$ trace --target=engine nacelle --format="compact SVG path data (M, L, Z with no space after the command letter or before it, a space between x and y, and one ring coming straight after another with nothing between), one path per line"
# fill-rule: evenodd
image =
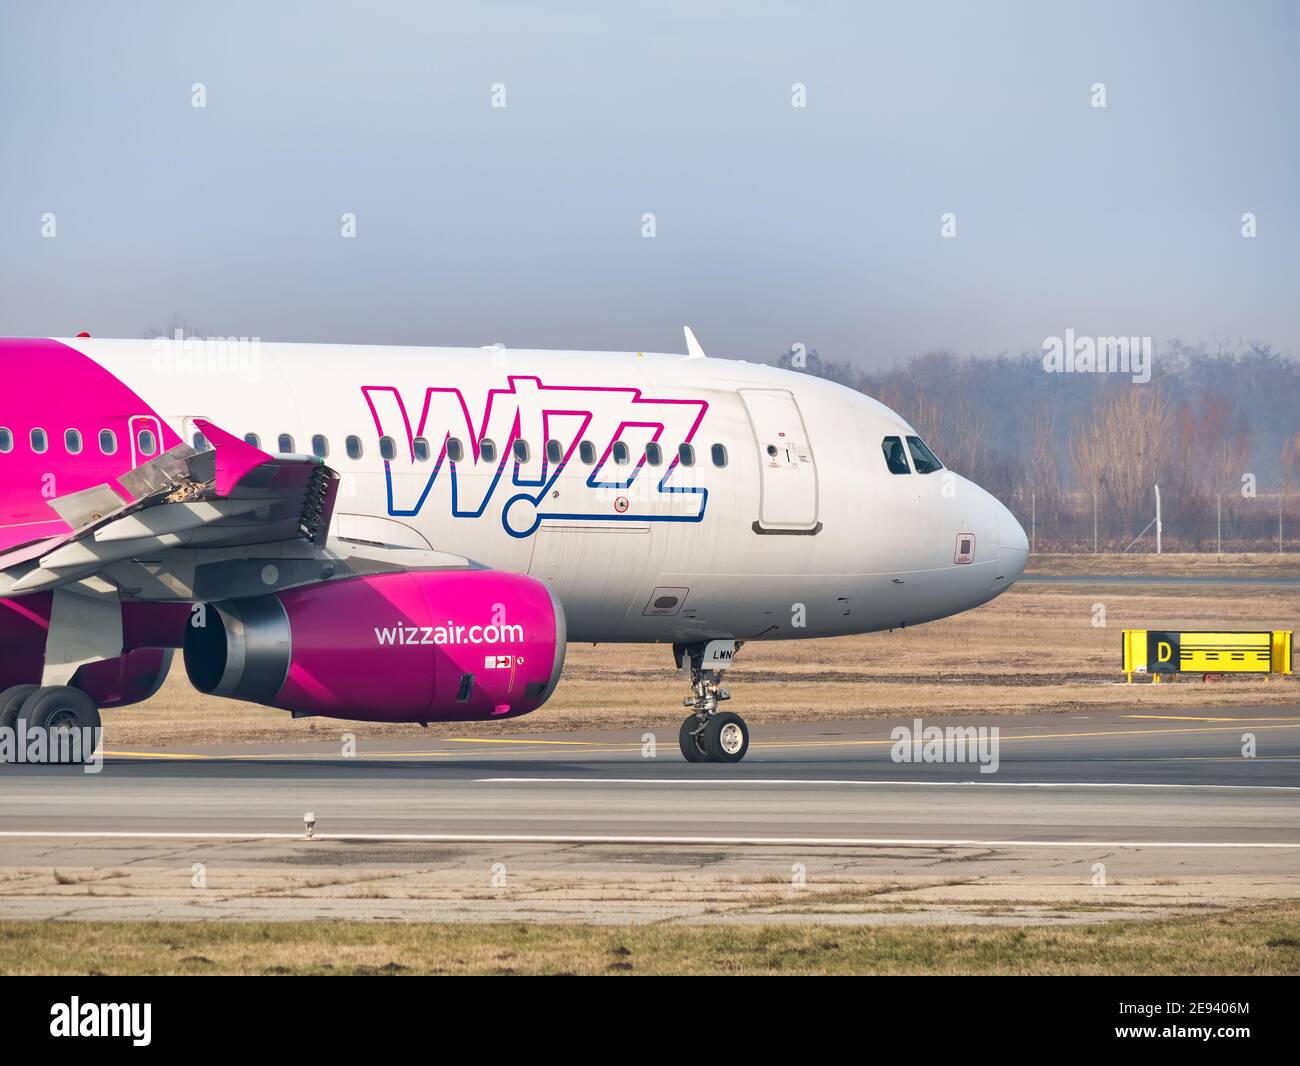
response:
M457 721L512 717L533 711L549 698L561 674L566 642L564 613L548 586L526 576L489 570L396 573L326 582L257 597L216 602L193 614L184 641L184 660L191 683L201 692L273 706L301 713L357 720L400 722Z
M100 708L119 707L141 702L150 698L160 689L172 665L173 649L142 648L129 651L116 658L80 666L71 683L86 692Z

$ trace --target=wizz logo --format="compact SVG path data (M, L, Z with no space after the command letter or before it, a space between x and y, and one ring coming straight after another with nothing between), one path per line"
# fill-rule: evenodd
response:
M363 386L378 433L396 441L397 457L384 461L389 515L416 516L435 492L444 492L453 518L483 517L504 477L510 494L501 507L502 526L512 537L529 537L545 518L611 521L701 521L706 510L708 489L691 483L678 458L678 445L691 442L707 410L706 400L644 399L637 387L546 386L535 376L509 376L508 387L487 390L477 425L460 388L429 387L409 405L396 386ZM570 462L584 462L584 479L569 479L557 490L558 479ZM658 444L663 465L647 464L646 444ZM417 441L428 454L417 458ZM515 441L527 442L517 453Z

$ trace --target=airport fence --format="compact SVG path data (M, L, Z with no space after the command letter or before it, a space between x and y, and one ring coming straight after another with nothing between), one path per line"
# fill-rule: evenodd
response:
M1160 548L1165 553L1300 552L1300 493L1282 491L1247 498L1226 495L1188 501L1166 494L1162 498ZM1154 501L1145 511L1126 513L1107 497L1076 494L1052 497L1028 489L1015 491L1006 502L1029 536L1032 551L1071 553L1148 553L1157 551L1157 531Z

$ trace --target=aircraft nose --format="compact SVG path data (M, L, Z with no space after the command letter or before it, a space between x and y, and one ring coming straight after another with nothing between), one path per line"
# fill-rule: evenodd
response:
M1020 577L1026 567L1029 551L1028 539L1022 526L1006 506L998 500L997 511L998 545L997 564L994 580L994 589L1001 590L1007 588Z

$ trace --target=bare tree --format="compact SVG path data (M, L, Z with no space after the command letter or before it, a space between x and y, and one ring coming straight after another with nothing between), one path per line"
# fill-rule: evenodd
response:
M1122 518L1131 521L1151 510L1152 487L1168 467L1174 439L1175 417L1172 405L1159 387L1128 385L1111 390L1075 428L1071 439L1071 452L1076 484L1108 500Z

